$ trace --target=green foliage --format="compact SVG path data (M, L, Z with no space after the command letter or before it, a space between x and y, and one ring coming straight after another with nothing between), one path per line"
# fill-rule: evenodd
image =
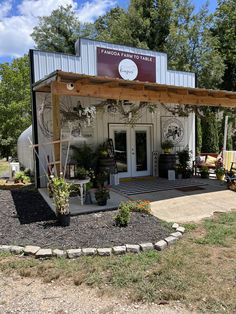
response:
M236 40L235 31L236 19L235 0L219 0L218 5L215 12L214 17L213 33L215 37L219 42L219 49L221 56L224 61L226 68L224 74L222 86L224 89L231 90L236 90L236 52L235 54Z
M225 174L225 170L224 167L219 167L215 169L215 173L218 175L220 175L220 176Z
M68 183L67 183L63 177L52 177L54 176L50 177L50 182L52 187L53 193L53 197L57 212L61 214L68 214L69 212L69 198L71 190L71 185Z
M188 146L187 146L182 150L177 152L178 157L179 165L181 168L182 169L187 169L189 167L189 163L191 159L192 154L191 151L190 151Z
M231 212L233 213L221 214L220 214L218 218L212 219L206 219L204 222L204 227L206 231L206 235L202 237L197 239L195 242L199 244L203 244L218 245L227 246L228 244L228 240L233 237L236 238L236 231L235 227L236 219L236 212Z
M20 171L16 173L15 176L15 182L17 183L21 182L25 184L30 183L30 177L27 175L26 175L24 171Z
M95 198L97 202L104 201L110 198L110 194L108 189L103 187L100 187L95 193Z
M50 16L39 17L39 25L33 28L33 32L31 35L35 42L38 49L49 51L62 52L67 53L74 54L75 52L74 46L76 41L80 36L85 37L93 32L93 28L91 24L81 24L77 18L75 13L73 10L71 5L64 6L66 7L61 6L57 9L53 10Z
M127 14L126 13L122 8L116 7L117 8L113 8L108 12L104 15L99 17L95 22L95 27L96 37L95 35L96 40L100 40L105 41L122 44L130 45L132 41L131 31L130 30L128 26Z
M196 117L196 152L201 152L202 146L202 134L201 119L198 117Z
M101 187L104 187L105 183L108 179L108 172L104 171L100 171L102 172L97 173L96 178L97 185Z
M166 140L161 143L161 148L164 149L172 149L174 146L173 142L170 140Z
M203 109L205 114L205 118L201 120L202 128L202 150L201 152L205 153L209 153L209 152L213 153L217 153L219 150L219 142L218 127L218 123L216 113L215 114L214 108L209 108L207 107Z
M76 170L75 177L81 180L86 180L84 179L88 178L89 173L88 170L87 170L83 167L78 167Z
M193 223L184 223L183 226L185 228L186 232L189 232L197 229L197 224Z
M122 206L125 206L127 209L128 207L131 212L133 211L136 212L141 212L148 213L148 215L151 211L150 201L146 200L138 200L134 201L128 201L124 203L122 203Z
M169 57L169 63L172 68L179 70L191 71L197 74L198 82L198 87L212 88L218 85L222 78L224 70L224 64L220 54L217 49L218 45L218 39L212 36L210 29L212 21L211 16L209 16L207 6L202 7L199 12L195 12L192 3L188 0L181 0L179 1L174 1L174 6L169 27L169 34L166 41L165 50Z
M72 146L73 152L73 158L77 163L79 167L83 167L87 170L89 170L91 168L95 168L96 162L96 155L93 150L89 145L84 142L83 145L76 147L78 146Z
M128 224L130 220L131 214L130 210L130 206L129 202L121 202L119 206L117 215L114 218L117 226L124 227L126 227Z
M28 56L24 56L24 57L13 60L12 63L6 63L0 64L0 78L1 76L0 84L0 157L7 157L10 155L16 156L16 145L19 135L31 124L31 111L30 88L30 84L29 63Z
M209 174L209 170L207 166L205 165L203 165L200 170L200 173L203 174Z

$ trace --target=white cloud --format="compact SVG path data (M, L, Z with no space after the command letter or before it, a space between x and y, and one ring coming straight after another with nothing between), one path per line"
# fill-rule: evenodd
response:
M51 14L52 11L60 6L72 5L73 8L76 9L77 5L73 0L23 0L21 4L19 5L18 6L18 10L21 15L31 17L47 16Z
M7 16L11 10L12 6L12 2L11 0L9 1L5 0L7 1L2 1L4 2L0 3L0 19L1 19Z
M93 21L100 16L106 13L107 10L116 5L116 1L112 0L93 0L95 1L87 2L76 12L81 22L91 22Z
M6 56L17 57L21 56L28 51L28 49L33 47L34 43L30 36L32 31L33 23L27 18L23 16L14 16L9 18L5 18L0 24L0 40L1 44L0 47L0 56Z
M15 9L17 9L17 14L10 16L9 14L12 10L12 0L6 0L0 4L0 57L18 57L28 52L29 49L34 47L34 43L30 35L33 31L33 27L37 25L39 16L46 16L50 15L52 11L62 5L64 6L68 4L72 6L81 22L91 22L104 13L116 4L116 0L94 0L85 2L82 6L78 7L77 0L22 0Z

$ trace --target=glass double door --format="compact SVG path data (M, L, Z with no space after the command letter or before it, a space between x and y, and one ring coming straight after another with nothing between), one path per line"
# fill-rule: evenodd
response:
M109 132L110 136L113 140L115 152L116 159L119 175L119 177L128 177L147 176L151 174L150 164L151 165L150 159L151 155L150 127L150 126L141 125L137 125L133 127L124 125L117 125L113 124L109 126Z

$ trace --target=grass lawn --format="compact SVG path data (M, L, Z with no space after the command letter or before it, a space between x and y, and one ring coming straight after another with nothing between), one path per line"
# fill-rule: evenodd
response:
M8 162L4 160L0 160L0 178L7 170L8 172L9 167L9 163Z
M121 296L128 295L131 301L157 302L170 301L179 301L191 309L204 313L236 313L236 211L231 213L217 214L214 218L205 220L199 224L186 224L187 232L183 238L170 248L163 252L152 251L136 255L128 255L116 257L82 257L77 260L57 259L41 261L30 258L15 257L5 253L0 256L0 271L6 274L14 272L26 277L41 277L44 282L56 281L78 286L85 285L99 288L100 293L114 294Z

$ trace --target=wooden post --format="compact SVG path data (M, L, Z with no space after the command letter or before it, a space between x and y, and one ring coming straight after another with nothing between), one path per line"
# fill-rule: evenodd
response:
M61 134L61 130L60 111L60 100L59 95L55 95L52 91L51 97L52 105L52 116L53 136L53 141L59 141L53 144L53 146L55 167L54 168L55 174L59 176L59 175L61 171L61 141L60 143L61 137L60 139Z

